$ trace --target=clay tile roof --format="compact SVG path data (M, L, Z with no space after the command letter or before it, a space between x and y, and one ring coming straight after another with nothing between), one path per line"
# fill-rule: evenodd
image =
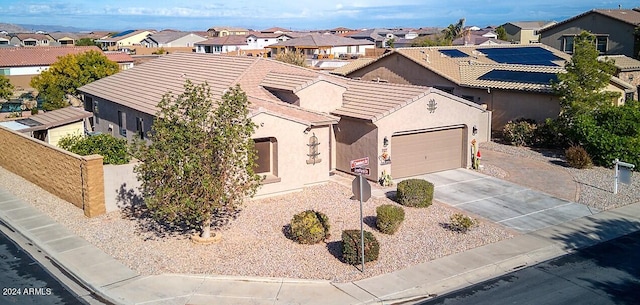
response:
M374 58L370 58L362 57L364 58L359 58L353 61L352 61L345 65L332 70L332 71L329 72L332 74L344 76L361 68L376 60Z
M103 52L98 47L94 46L78 46L74 47L22 47L0 48L0 67L42 66L48 66L54 63L58 60L58 57L65 56L69 54L76 54L91 51Z
M640 61L633 58L628 57L624 55L608 55L604 56L599 56L598 59L601 60L608 58L614 61L614 64L619 70L624 72L629 71L636 71L640 70Z
M134 62L134 59L128 54L123 52L111 51L105 51L104 54L109 60L119 63L125 63Z
M42 114L34 115L26 119L20 119L16 122L32 127L20 130L22 132L41 130L52 128L83 120L84 118L91 117L92 113L86 111L80 108L71 107L64 108L46 112Z
M359 40L340 36L331 34L319 34L315 33L311 34L270 45L270 47L278 46L282 47L286 46L305 47L350 46L359 45L372 45L373 43L369 41L363 40Z
M219 37L215 37L207 39L207 40L196 43L194 44L201 45L247 45L246 39L246 35L226 35L228 36Z

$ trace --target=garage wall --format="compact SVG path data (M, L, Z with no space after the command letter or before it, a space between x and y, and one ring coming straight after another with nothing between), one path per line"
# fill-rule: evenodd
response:
M463 156L462 167L469 167L471 163L470 140L475 139L481 142L488 140L491 116L489 112L476 105L449 94L435 90L433 92L418 100L381 119L375 123L378 127L377 156L381 154L384 147L384 138L391 140L394 134L430 131L453 128L463 128L462 143L462 150L466 156ZM384 169L393 176L391 170L391 163L378 166L378 176ZM393 143L392 140L386 148L392 163L394 158ZM429 109L429 104L432 100L437 107L432 113ZM477 127L478 131L477 135L473 135L473 126Z
M508 121L512 121L521 118L533 119L539 122L544 122L546 118L555 118L558 116L560 109L558 97L551 94L537 93L532 92L525 94L516 91L492 90L488 102L489 109L492 109L492 117L493 115L492 126L493 130L501 130Z

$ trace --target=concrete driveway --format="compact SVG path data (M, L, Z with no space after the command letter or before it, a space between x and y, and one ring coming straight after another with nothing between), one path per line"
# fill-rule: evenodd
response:
M413 178L425 179L433 183L435 187L434 199L491 220L523 233L534 231L574 219L598 213L598 210L584 205L557 198L545 193L476 172L472 170L462 168L418 176Z

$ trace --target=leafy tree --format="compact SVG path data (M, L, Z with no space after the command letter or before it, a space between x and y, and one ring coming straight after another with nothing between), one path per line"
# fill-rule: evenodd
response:
M75 43L76 46L96 46L100 47L101 45L93 39L89 38L82 38L78 40Z
M386 42L386 43L389 48L395 48L395 40L396 39L392 38L390 39Z
M585 31L583 31L580 35L575 38L574 43L575 48L570 62L565 65L566 73L558 73L558 81L552 84L554 92L559 95L560 99L561 112L560 116L566 119L572 116L593 111L605 105L610 105L615 98L619 97L619 93L612 92L604 90L609 83L612 75L616 68L611 60L599 61L597 58L599 54L595 45L595 36Z
M93 136L85 137L81 135L72 134L62 137L58 142L59 147L74 153L84 156L95 154L103 155L103 164L125 164L129 162L130 158L127 148L127 140L114 137L108 134L101 134Z
M306 60L306 56L301 52L295 51L296 52L290 51L284 51L286 52L281 52L277 54L276 54L275 58L276 60L295 65L305 67L307 66Z
M452 41L457 38L461 37L464 33L464 28L465 20L466 19L462 18L455 24L451 24L441 32L444 34L444 39L448 41Z
M118 64L109 60L103 53L96 51L89 51L83 53L66 55L61 57L46 71L31 79L31 86L39 91L38 98L43 99L43 108L46 110L53 110L65 107L69 104L65 99L66 94L78 96L77 88L107 76L117 73L120 70Z
M507 34L505 28L502 26L500 26L496 28L497 39L505 41L507 40Z
M201 228L201 238L209 238L211 226L223 224L238 212L245 196L254 196L260 181L259 176L254 173L256 153L251 137L256 127L249 117L249 103L246 96L239 85L226 91L220 102L213 102L209 86L205 83L197 85L188 80L184 86L184 92L176 96L166 93L158 105L160 110L152 126L150 137L151 143L140 150L139 157L142 162L135 169L142 184L142 192L147 206L156 219L175 227Z
M452 44L452 40L446 40L443 34L439 35L427 36L423 37L414 39L411 46L414 47L421 47L442 46L448 46Z
M0 98L4 99L8 99L13 95L13 91L14 87L10 82L8 78L7 79L4 75L0 75Z

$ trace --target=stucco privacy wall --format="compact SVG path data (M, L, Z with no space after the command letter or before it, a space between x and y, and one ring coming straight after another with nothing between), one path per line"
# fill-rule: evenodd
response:
M99 155L81 156L68 152L38 140L28 137L0 126L0 166L28 180L51 193L67 201L84 210L84 214L89 217L105 214L103 161L103 157Z
M356 159L369 157L370 161L369 167L372 175L366 178L377 181L378 165L376 161L377 155L378 130L375 125L368 121L354 119L343 117L334 129L336 140L336 169L345 172L351 172L350 161Z
M260 197L293 191L311 185L325 183L329 180L329 172L331 165L330 155L331 135L329 126L319 126L308 129L307 125L267 113L260 113L251 119L259 126L251 138L275 138L277 142L277 152L274 157L277 158L277 177L280 181L269 183L264 183L257 192L256 197ZM318 148L320 163L308 164L310 150L309 145L309 140L314 134L318 138Z

